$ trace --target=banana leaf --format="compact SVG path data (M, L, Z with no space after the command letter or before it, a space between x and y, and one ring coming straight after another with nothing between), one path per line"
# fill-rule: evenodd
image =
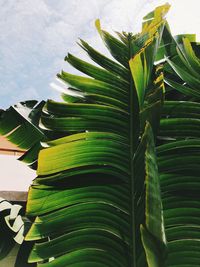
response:
M35 100L31 100L29 101L21 102L12 106L6 110L2 110L0 114L0 134L5 136L8 140L16 145L20 148L27 151L18 159L29 164L29 166L35 169L36 167L36 163L38 156L38 154L41 148L40 141L46 139L45 132L39 128L39 121L42 109L46 101L42 101L39 103Z

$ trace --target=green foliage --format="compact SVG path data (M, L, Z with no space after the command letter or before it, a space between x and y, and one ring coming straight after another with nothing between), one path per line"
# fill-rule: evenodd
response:
M134 35L130 33L118 33L118 38L103 30L98 19L96 23L97 30L114 60L101 54L84 41L80 40L80 45L96 64L88 63L70 54L66 56L65 60L86 76L75 75L62 71L57 77L68 85L74 97L66 92L62 94L63 102L47 101L38 115L37 138L31 137L34 142L28 148L32 148L24 155L36 160L37 153L33 152L36 143L39 150L37 176L29 190L26 214L32 218L36 217L25 239L35 243L28 261L42 267L88 266L113 267L172 267L200 266L199 210L200 170L199 164L200 146L199 132L200 128L199 80L200 60L197 56L198 47L193 35L183 35L172 37L169 27L164 17L169 8L168 4L157 8L145 17L141 33ZM0 126L2 133L12 132L21 122L14 126L4 116L9 116L10 110L2 113L3 122ZM19 145L20 135L13 139ZM33 127L29 120L28 127Z
M38 104L38 102L34 100L22 102L10 107L9 109L5 111L0 113L0 135L6 135L7 139L18 146L18 147L28 151L19 159L31 165L28 165L33 168L36 168L35 164L37 160L38 154L41 148L40 141L45 139L45 135L43 131L38 127L41 111L45 103L46 102L42 101Z
M198 183L199 177L199 140L199 106L199 97L197 89L199 85L199 78L197 74L200 70L199 60L193 48L198 49L193 35L182 35L174 38L171 46L175 52L168 55L167 62L165 66L166 94L160 124L160 129L159 138L163 143L157 147L157 153L160 178L160 182L162 194L163 210L166 236L168 241L168 249L169 251L166 266L198 266L200 262L199 251L199 237L197 233L199 229L199 188Z

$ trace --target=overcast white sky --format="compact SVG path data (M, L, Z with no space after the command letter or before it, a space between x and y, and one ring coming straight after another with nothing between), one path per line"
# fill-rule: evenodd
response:
M96 18L100 18L103 27L109 31L116 30L121 31L123 30L137 32L140 26L141 18L148 12L156 6L166 2L158 0L55 0L0 0L0 27L1 31L0 38L0 108L6 108L10 105L22 100L33 99L37 99L58 98L59 93L52 90L50 83L54 81L56 73L63 69L69 70L63 59L68 52L81 55L80 48L75 44L79 37L89 42L98 49L102 50L103 45L94 27L94 22ZM197 33L199 41L200 39L200 18L199 14L200 0L173 0L168 1L172 6L168 17L173 33Z

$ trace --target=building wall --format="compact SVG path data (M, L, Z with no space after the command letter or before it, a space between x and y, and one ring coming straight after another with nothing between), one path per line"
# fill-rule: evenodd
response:
M0 191L28 191L28 189L32 181L36 175L35 176L35 171L29 168L26 164L16 160L25 152L16 146L11 143L12 142L7 141L4 137L0 136L0 187Z
M0 190L3 191L28 191L28 189L36 175L34 171L27 166L26 164L21 162L17 160L19 156L5 155L0 155Z

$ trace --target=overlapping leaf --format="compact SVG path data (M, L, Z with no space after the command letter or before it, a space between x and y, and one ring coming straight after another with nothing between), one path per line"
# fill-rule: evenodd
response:
M22 102L12 106L7 110L2 112L0 118L0 134L5 135L8 140L15 144L20 148L26 151L28 151L19 159L29 164L33 164L37 159L39 151L41 147L40 144L40 140L45 139L45 135L43 131L38 126L42 108L45 102L43 101L39 103L33 100L31 101ZM33 167L34 169L34 165L30 165Z
M199 230L199 162L200 149L199 107L199 59L193 49L194 36L186 35L188 36L178 36L173 43L176 44L176 50L167 61L169 65L166 67L165 80L171 93L167 97L168 101L165 101L160 124L160 138L163 144L157 147L158 164L159 170L162 194L164 213L164 218L168 243L169 255L167 261L167 266L198 266L200 263L199 251L200 247Z
M15 263L15 267L19 267L24 266L22 267L35 266L31 264L28 264L27 259L27 252L21 259L21 253L24 253L31 244L24 242L24 237L30 227L30 221L26 218L23 215L23 207L20 205L16 204L12 204L4 199L0 197L0 225L1 229L0 248L0 260L1 260L7 256L16 244L21 245L20 252L16 259ZM29 249L28 253L31 250Z

